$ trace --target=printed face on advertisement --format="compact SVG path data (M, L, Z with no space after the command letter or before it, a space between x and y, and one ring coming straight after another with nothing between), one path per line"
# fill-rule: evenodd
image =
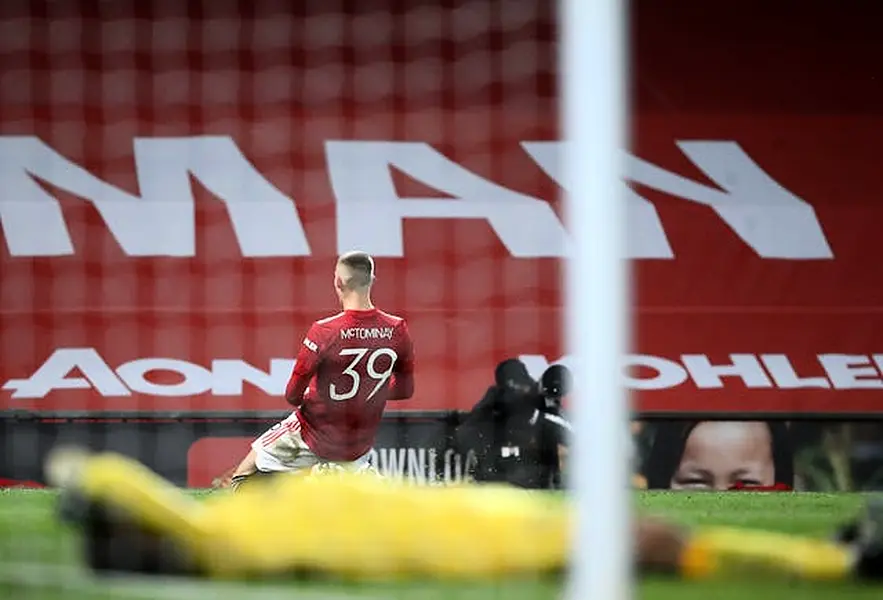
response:
M775 484L775 471L772 453L772 439L769 428L762 422L707 421L699 424L689 434L681 461L671 481L671 489L694 489L725 490L738 483L767 486Z

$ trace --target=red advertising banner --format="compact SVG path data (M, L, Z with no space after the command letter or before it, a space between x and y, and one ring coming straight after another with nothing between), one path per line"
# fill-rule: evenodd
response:
M377 257L376 303L407 318L418 352L417 395L393 408L404 410L469 409L487 387L497 361L520 356L535 375L563 356L560 275L568 237L560 216L560 155L567 149L557 129L553 3L470 0L457 9L419 3L365 2L347 11L333 2L312 8L217 2L195 14L184 3L131 0L96 9L92 3L32 3L6 7L0 26L0 226L0 409L47 412L285 410L281 396L301 338L312 320L337 312L330 276L338 252L359 248ZM630 247L635 277L635 343L622 372L640 411L883 413L883 288L879 145L883 128L883 79L868 77L883 46L872 26L851 15L830 16L808 3L799 14L747 22L749 10L723 16L699 3L674 16L648 1L634 7L634 147L626 154ZM845 20L827 34L803 34L822 18ZM813 52L813 69L804 69L802 49Z

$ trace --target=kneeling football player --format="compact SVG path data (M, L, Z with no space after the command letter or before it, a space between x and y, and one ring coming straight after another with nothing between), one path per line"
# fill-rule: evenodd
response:
M443 579L484 578L525 574L560 573L566 569L571 544L572 508L566 497L491 485L416 486L348 472L333 476L283 476L244 488L241 492L195 501L136 461L114 454L91 455L83 451L56 450L47 462L47 480L62 489L62 516L82 529L87 563L97 571L185 574L209 577L262 577L314 573L353 579L415 577ZM640 572L673 574L696 580L728 573L771 572L813 580L862 579L883 580L883 503L871 500L865 513L843 530L835 542L761 531L705 527L691 532L661 521L639 517L635 527L635 561Z
M414 352L412 340L405 319L377 309L371 300L371 290L376 278L374 261L367 253L355 251L341 255L335 265L333 283L342 311L313 323L302 342L286 392L286 400L295 408L290 416L258 438L232 477L233 488L260 475L339 467L355 470L370 469L369 454L373 446L387 401L407 400L414 392Z

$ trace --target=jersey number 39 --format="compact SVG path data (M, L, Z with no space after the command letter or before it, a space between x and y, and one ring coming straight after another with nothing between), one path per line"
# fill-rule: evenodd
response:
M369 352L369 348L349 348L340 350L339 356L353 356L352 362L344 369L342 374L351 378L352 384L349 390L340 392L334 383L330 384L329 393L330 398L335 401L345 401L351 399L357 395L362 383L360 374L355 370L362 360L366 359L365 371L371 379L370 383L374 383L374 387L365 400L370 400L392 376L394 366L398 357L397 353L389 348L379 348ZM382 357L389 357L388 363L382 371L377 370L377 361ZM381 364L387 363L384 359Z

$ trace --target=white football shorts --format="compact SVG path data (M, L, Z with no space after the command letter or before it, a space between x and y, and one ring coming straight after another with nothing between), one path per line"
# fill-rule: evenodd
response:
M352 461L329 461L321 458L313 453L304 441L301 434L301 427L295 412L269 429L252 443L252 448L255 452L255 464L258 470L271 473L308 471L315 472L340 469L354 472L375 471L370 459L370 452Z

